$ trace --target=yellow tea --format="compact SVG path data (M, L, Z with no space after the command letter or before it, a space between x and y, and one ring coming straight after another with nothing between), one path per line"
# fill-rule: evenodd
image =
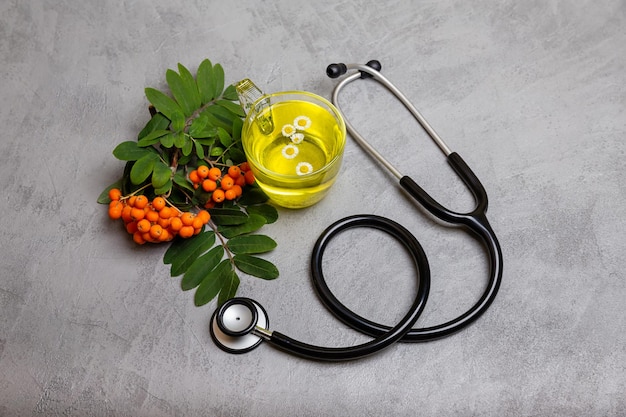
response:
M249 114L242 133L244 147L248 160L259 185L276 204L290 208L300 208L314 204L323 198L334 181L339 171L345 142L345 127L338 113L331 113L335 108L323 107L331 103L314 103L315 96L304 93L284 93L270 96L271 105ZM297 96L301 96L306 100L299 100ZM290 98L283 101L278 101L282 98Z

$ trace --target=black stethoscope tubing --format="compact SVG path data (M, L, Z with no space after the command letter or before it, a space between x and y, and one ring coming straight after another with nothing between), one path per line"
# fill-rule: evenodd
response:
M426 210L441 220L450 224L464 226L484 244L489 260L489 276L487 284L481 296L475 304L464 313L453 319L438 325L422 328L411 329L400 341L407 342L423 342L438 339L459 331L478 319L491 305L497 294L501 283L503 267L503 257L499 242L486 217L488 202L487 194L479 179L460 156L451 150L428 123L421 114L399 90L379 72L381 67L379 61L369 61L367 65L353 64L331 64L326 71L330 78L335 78L344 74L349 69L355 69L359 71L338 83L333 92L332 101L341 112L338 100L339 93L345 85L360 78L374 78L388 89L403 103L446 156L448 162L455 172L472 193L475 200L475 208L467 213L461 213L450 210L439 203L411 178L402 174L378 153L356 130L342 113L348 131L367 153L377 160L399 179L399 184ZM375 336L387 331L388 327L365 319L346 308L334 295L325 283L321 269L321 256L314 251L312 258L312 278L320 297L326 306L339 318L350 326L368 335Z
M258 312L265 313L264 309L249 299L235 298L227 301L213 314L211 335L220 348L233 353L239 353L253 349L263 340L287 352L311 359L327 361L337 361L361 358L379 351L396 342L423 342L438 339L459 331L478 319L489 307L495 298L501 282L503 261L500 245L486 217L488 199L484 188L474 173L457 153L452 152L403 94L379 72L381 64L377 61L370 61L367 65L351 64L331 64L326 72L332 79L344 74L350 69L360 71L340 81L333 92L333 102L339 110L338 93L345 85L359 78L374 78L388 88L410 111L446 156L448 162L472 193L476 203L474 210L467 213L460 213L448 209L436 201L411 178L402 174L378 153L349 123L343 115L348 132L367 152L398 178L402 188L430 213L444 222L465 227L485 245L489 260L489 277L487 285L478 301L464 313L449 321L435 326L420 328L412 328L425 307L430 287L430 271L426 255L418 241L407 229L390 219L373 215L357 215L344 218L329 226L319 237L314 247L311 259L311 273L314 286L321 300L334 315L354 329L374 337L370 342L350 347L322 347L300 342L281 333L257 326ZM330 290L324 277L322 265L324 251L331 239L343 231L354 227L367 227L379 229L389 234L404 245L413 259L417 270L418 288L413 304L403 318L393 327L383 325L361 317L341 303ZM224 323L224 315L234 306L243 306L250 311L250 323L241 328L237 323L235 331ZM259 340L242 349L229 348L232 339L249 334L257 336Z

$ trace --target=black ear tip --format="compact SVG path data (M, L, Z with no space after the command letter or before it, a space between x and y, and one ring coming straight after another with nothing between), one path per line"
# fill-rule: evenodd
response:
M333 63L328 66L326 70L327 76L331 78L337 78L347 72L347 68L345 64L341 63Z
M380 72L382 67L380 61L376 60L370 60L366 65Z

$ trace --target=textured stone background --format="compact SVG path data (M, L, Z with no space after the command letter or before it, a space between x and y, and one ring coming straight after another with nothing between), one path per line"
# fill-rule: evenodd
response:
M626 182L624 164L626 121L626 4L623 0L577 1L304 1L25 1L11 0L0 3L0 124L2 128L0 223L2 234L0 293L0 415L143 416L369 416L389 415L626 416L625 248ZM500 238L506 260L503 286L492 308L475 325L449 338L420 345L399 344L367 360L338 364L322 364L291 357L266 345L246 355L229 356L212 345L207 327L214 304L199 309L162 262L163 248L137 247L107 219L105 208L94 203L100 191L118 177L123 165L110 154L117 143L134 137L147 120L144 86L164 88L164 72L181 62L194 71L204 57L224 65L228 83L248 76L266 91L305 89L329 98L335 82L324 76L328 63L382 60L384 73L406 93L453 150L462 155L484 183L490 197L489 217ZM338 346L368 340L334 320L317 299L308 278L308 259L314 240L327 224L348 214L375 213L400 221L420 238L431 260L434 287L420 325L433 325L456 316L474 302L485 282L486 265L482 249L459 230L441 227L420 212L353 142L349 142L340 178L329 197L311 210L281 211L280 221L264 230L280 244L270 257L282 273L273 283L244 277L239 294L256 298L267 308L273 328L308 342ZM460 211L472 207L472 199L439 152L408 114L374 82L352 84L343 95L344 110L354 124L399 168L416 179L441 202ZM409 261L398 245L384 235L355 230L333 241L325 264L331 286L348 305L370 318L392 323L408 308L415 287Z

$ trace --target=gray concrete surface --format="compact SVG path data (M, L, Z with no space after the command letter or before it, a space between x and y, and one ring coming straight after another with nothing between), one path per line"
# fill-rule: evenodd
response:
M280 1L9 1L0 4L0 123L2 127L0 223L2 238L0 292L0 415L139 416L626 416L625 248L626 184L624 164L626 121L626 4L623 0L543 1ZM266 91L305 89L329 98L335 83L324 76L327 63L382 60L384 73L409 96L452 149L464 157L484 183L490 197L489 217L501 240L506 262L503 284L492 309L470 328L443 340L419 345L399 344L374 357L350 363L326 364L297 359L264 345L248 355L229 356L211 343L208 326L214 303L199 309L162 262L163 247L137 247L107 218L106 209L95 202L99 192L119 175L123 164L110 154L116 143L134 138L147 119L144 86L164 87L164 72L181 62L194 71L204 57L223 64L228 83L248 76ZM255 298L267 307L273 328L311 343L341 346L368 340L333 319L316 297L308 277L308 259L314 240L328 223L352 213L375 213L400 221L417 235L431 258L433 293L419 324L426 327L454 317L474 302L485 283L486 265L481 247L458 230L441 227L420 212L353 142L349 142L340 178L329 197L312 209L281 212L279 222L264 229L279 245L269 257L280 269L281 277L272 283L244 276L239 294ZM350 86L345 95L345 114L404 172L411 175L443 203L461 211L471 207L473 200L416 123L376 83L362 82ZM394 242L380 234L356 230L335 240L329 249L326 270L333 289L350 306L370 318L393 323L409 305L414 287L409 260Z

